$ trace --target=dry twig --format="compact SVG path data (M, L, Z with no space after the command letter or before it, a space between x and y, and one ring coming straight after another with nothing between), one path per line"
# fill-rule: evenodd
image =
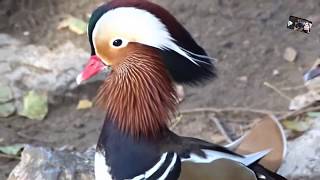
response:
M260 109L255 109L243 107L234 107L220 108L210 107L206 107L204 108L200 108L181 110L180 112L181 114L185 114L202 113L207 113L205 112L212 113L217 113L234 112L245 112L261 114L272 115L276 115L285 114L289 112L277 111L272 111Z
M221 123L220 120L213 116L211 116L210 119L213 123L214 122L217 127L222 135L223 135L228 143L231 143L232 141L225 129Z
M298 85L300 86L291 87L287 87L279 88L283 91L294 91L304 89L307 87L304 85Z
M273 90L279 94L279 95L283 97L289 101L292 101L292 98L287 95L279 89L267 82L264 82L264 85L269 88Z
M320 111L320 106L312 107L308 106L310 107L303 108L299 110L291 112L285 115L278 118L279 121L281 121L289 119L294 117L299 116L305 113L309 112Z

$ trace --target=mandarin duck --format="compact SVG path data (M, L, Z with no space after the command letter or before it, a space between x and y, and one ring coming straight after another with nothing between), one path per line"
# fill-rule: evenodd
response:
M225 147L191 137L181 137L168 129L168 121L176 111L177 101L177 94L173 83L196 85L216 76L216 72L210 56L198 45L186 29L166 10L160 6L146 0L114 0L100 6L93 12L88 24L88 36L91 49L91 59L77 78L78 83L85 81L105 70L109 72L100 88L96 99L99 107L106 111L106 116L96 148L95 159L95 179L100 180L123 180L127 179L136 180L162 180L191 179L207 180L216 179L223 180L286 179L281 176L265 168L258 161L269 153L269 149L246 155L241 155L233 152L231 146Z

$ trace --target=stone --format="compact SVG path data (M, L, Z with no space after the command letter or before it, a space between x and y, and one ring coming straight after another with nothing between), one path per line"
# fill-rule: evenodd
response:
M20 42L14 38L6 34L0 33L0 47L5 46L13 45L17 45L21 43Z
M24 92L32 90L40 90L55 95L62 95L71 90L77 88L76 81L76 77L88 60L90 54L84 50L76 47L70 42L63 44L52 50L51 50L44 46L30 45L25 45L17 40L6 34L0 34L0 77L2 77L1 81L8 82L14 93L16 99L21 98ZM96 79L96 81L100 81L102 79Z
M13 99L13 95L10 87L6 85L1 85L0 83L0 103L4 103L12 100Z
M238 80L244 83L247 83L248 81L248 77L246 76L242 76L238 78Z
M41 180L56 180L60 179L67 180L90 180L94 179L93 164L94 150L90 150L84 153L72 153L60 151L55 151L51 149L40 147L35 147L27 145L24 149L22 153L20 162L13 170L10 174L8 180L32 179Z
M250 45L250 41L248 40L246 40L241 43L245 46L249 46Z
M288 142L288 149L286 157L284 162L279 171L279 173L291 180L315 180L320 179L320 146L319 142L320 136L320 119L316 119L312 129L304 134L298 138Z
M297 57L298 53L295 49L291 47L287 47L285 50L283 57L284 59L290 62L295 62Z
M0 62L0 74L4 74L11 71L11 66L10 68L9 63L5 62Z
M10 116L14 114L16 110L14 103L10 102L2 104L0 104L0 117L4 117L5 118Z
M280 73L279 70L278 71L277 69L273 70L273 74L272 72L273 76L277 76L281 74Z

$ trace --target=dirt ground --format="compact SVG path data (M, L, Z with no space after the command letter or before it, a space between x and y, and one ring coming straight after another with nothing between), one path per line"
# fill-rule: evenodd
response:
M289 101L271 89L265 86L263 82L267 82L284 91L288 96L292 97L305 90L301 88L294 88L303 85L302 74L319 57L320 25L320 2L316 0L301 1L297 0L199 0L154 0L164 6L182 22L195 38L208 52L212 56L218 59L217 65L219 78L201 87L186 87L186 95L185 100L181 105L181 109L188 109L202 107L242 107L260 109L272 111L286 111ZM47 118L42 122L36 122L15 116L5 119L0 119L0 145L23 143L70 149L83 150L95 144L102 123L103 113L95 109L83 111L76 111L76 105L78 100L83 97L93 97L99 83L79 87L74 93L74 97L57 97L58 103L50 105L50 112ZM86 36L79 36L67 31L60 31L56 29L58 23L64 16L69 14L87 20L88 14L102 1L96 0L48 0L44 1L28 0L0 0L0 31L10 34L29 43L46 45L52 49L65 41L70 40L76 45L89 50ZM211 141L220 142L215 125L209 119L209 114L202 113L183 116L182 121L173 129L181 134L200 137ZM252 121L259 114L234 114L220 117L231 128L230 132L235 133L234 137ZM285 29L289 15L294 15L305 18L311 18L314 24L310 35ZM16 160L0 159L0 179L5 179L17 162ZM286 47L293 47L298 53L297 63L290 63L282 58ZM275 71L279 72L276 76Z

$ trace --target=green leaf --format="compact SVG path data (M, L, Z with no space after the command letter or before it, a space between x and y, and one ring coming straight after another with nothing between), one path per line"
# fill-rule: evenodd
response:
M20 156L19 155L24 147L24 145L20 144L15 144L17 145L4 146L0 146L0 152L4 154L16 156Z
M298 132L304 132L311 128L312 122L310 121L301 121L293 120L295 121L290 120L286 120L282 122L283 126L287 129L292 130Z
M13 95L10 87L6 85L0 85L0 103L4 103L12 100L13 99Z
M19 114L33 120L43 120L47 114L48 112L48 99L47 94L43 94L37 93L34 91L30 91L23 99L23 109L21 113Z
M68 28L73 32L74 32L79 35L85 34L87 30L87 24L82 20L78 18L76 18L72 16L68 16L68 17L64 19L64 20L59 23L58 28L59 29Z

